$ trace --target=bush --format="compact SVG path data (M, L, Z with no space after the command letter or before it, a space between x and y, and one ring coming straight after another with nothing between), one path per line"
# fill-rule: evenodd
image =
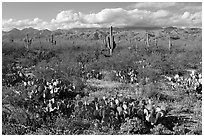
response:
M157 125L152 129L151 130L151 134L156 135L173 135L172 131L168 130L167 128L160 124L158 125Z

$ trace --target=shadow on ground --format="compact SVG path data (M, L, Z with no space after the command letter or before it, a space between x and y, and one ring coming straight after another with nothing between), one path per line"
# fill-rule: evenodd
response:
M163 118L160 122L160 123L170 130L173 131L173 129L176 125L179 126L186 123L193 123L191 124L195 123L197 123L191 120L189 120L191 119L185 116L173 116L169 115L171 116L167 116Z

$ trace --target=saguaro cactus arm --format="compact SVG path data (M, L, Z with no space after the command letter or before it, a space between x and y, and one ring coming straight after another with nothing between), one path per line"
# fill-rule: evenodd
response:
M111 48L110 43L110 37L109 36L110 35L106 36L105 41L106 42L105 45L109 50Z
M112 29L112 25L110 28L110 46L112 47L109 47L113 49L113 43L114 39L113 41L114 37L113 39Z
M113 37L113 51L116 47L116 44L114 40L114 35Z

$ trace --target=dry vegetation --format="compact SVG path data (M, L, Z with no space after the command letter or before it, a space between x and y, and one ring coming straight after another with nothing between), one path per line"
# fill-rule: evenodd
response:
M169 51L167 35L164 30L151 30L158 38L157 46L154 45L154 40L150 38L150 47L147 47L144 42L145 38L145 32L133 30L115 30L114 33L117 47L115 49L111 57L105 57L106 51L102 51L103 47L103 41L104 35L108 33L104 30L76 31L69 32L63 31L55 32L56 46L46 40L46 35L40 39L35 38L28 50L24 46L25 44L22 38L15 38L15 35L4 34L2 46L2 107L2 134L16 135L27 134L32 135L69 134L93 134L97 135L106 134L112 134L116 135L121 134L148 134L163 135L168 134L173 135L202 134L202 95L193 90L188 90L181 86L173 87L164 79L163 75L172 77L176 74L188 75L186 69L195 69L201 74L202 41L201 32L194 30L184 30L176 29L180 39L173 41L171 52ZM130 119L120 124L120 126L116 123L114 128L110 128L106 125L103 125L95 120L89 120L89 116L91 112L75 109L71 112L70 116L57 115L51 120L44 121L40 118L36 118L36 112L39 112L37 108L27 109L27 105L38 102L38 100L29 100L27 93L33 89L25 88L21 80L15 80L14 74L20 69L23 73L25 68L35 75L36 79L44 79L48 81L52 79L60 79L66 84L70 83L77 88L73 91L73 97L69 97L74 103L80 100L90 102L96 97L101 98L105 96L109 98L121 93L125 97L131 96L134 99L140 100L150 98L156 104L163 104L167 106L168 112L164 119L158 124L150 128L144 126L139 118ZM137 82L133 83L126 81L122 81L117 78L114 71L120 71L125 70L130 67L137 72ZM85 73L91 72L91 70L96 70L103 75L99 80L93 77L86 78L82 70L82 66L85 66ZM74 98L78 93L83 97L79 99ZM148 82L142 83L146 77L150 78ZM23 67L16 70L15 65ZM20 90L20 94L16 93Z

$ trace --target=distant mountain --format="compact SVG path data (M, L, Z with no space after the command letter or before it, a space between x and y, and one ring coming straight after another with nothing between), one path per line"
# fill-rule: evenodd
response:
M4 34L2 39L5 37L9 39L18 39L22 37L22 35L21 30L15 28L9 31Z
M117 29L123 30L127 30L125 31L132 30L156 30L161 29L161 27L155 26L147 26L149 27L145 26L129 26L125 27L122 27Z
M155 26L147 26L149 27L145 26L132 26L118 27L114 27L113 25L114 30L118 30L122 31L127 30L125 31L132 30L154 30L161 29L161 27ZM73 28L69 30L75 31L90 30L90 31L93 30L108 30L109 28L110 27L97 28L99 27L95 27L91 28Z
M54 31L51 32L55 35L62 35L66 33L66 30L58 29Z
M21 31L18 29L14 28L7 33L19 33Z
M170 32L174 30L175 30L179 29L176 27L170 26L168 27L163 27L163 30L166 32Z
M42 35L40 36L44 37L48 36L52 34L52 31L51 31L47 29L43 29L45 30L41 30L37 33L40 33L37 35Z
M45 29L46 30L41 30L35 29L31 27L27 28L24 28L26 29L20 30L15 28L10 31L6 32L4 32L6 31L2 32L3 36L2 39L21 39L25 38L28 33L29 38L30 37L32 37L36 38L40 36L41 37L46 37L52 34L52 31Z
M40 31L31 27L28 28L24 28L26 29L21 30L21 34L22 32L23 36L26 36L28 33L29 37L33 37L37 35L39 32Z
M92 35L99 35L99 37L102 37L108 34L109 30L109 26L108 28L103 27L103 28L94 27L96 28L74 28L67 30L62 29L58 29L53 31L47 30L49 29L40 30L30 27L22 30L20 30L15 28L9 31L2 31L2 39L23 39L28 33L29 37L37 38L41 37L50 37L51 34L56 35L54 36L61 35L67 37L74 35L77 37L79 36L88 37L92 37ZM202 28L179 28L171 26L167 27L162 27L152 26L148 27L140 26L127 26L125 27L113 27L113 31L121 32L121 31L140 30L157 30L162 29L162 31L167 32L171 32L175 31L177 34L178 32L183 33L181 32L189 33L193 34L202 32Z

